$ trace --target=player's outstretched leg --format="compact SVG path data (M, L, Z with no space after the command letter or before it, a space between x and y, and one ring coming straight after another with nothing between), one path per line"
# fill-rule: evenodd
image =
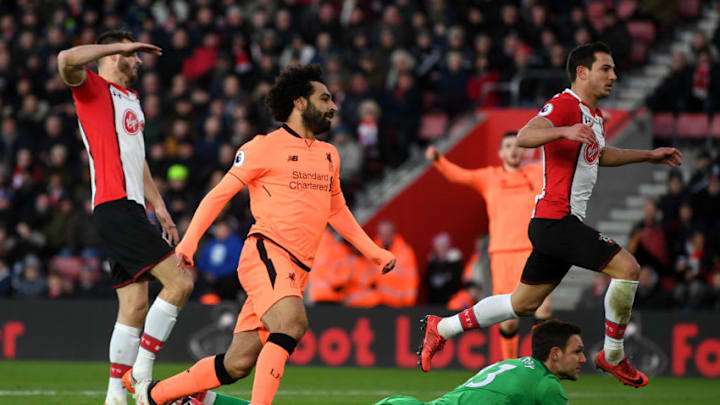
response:
M639 265L630 253L623 249L615 255L603 272L613 277L606 293L604 303L606 319L605 324L605 337L603 350L599 352L595 359L596 366L601 369L613 375L626 385L637 387L645 386L648 382L647 376L638 370L630 363L629 358L625 356L623 343L626 328L629 321L636 291L638 284Z
M190 368L174 376L150 385L149 380L144 380L145 393L137 389L135 395L136 401L146 401L146 405L163 404L188 396L204 392L222 385L231 384L249 374L254 366L262 347L262 343L256 331L248 331L235 334L227 353L201 359Z
M485 327L513 318L532 315L556 286L555 284L545 284L531 285L520 283L512 294L497 295L488 297L475 304L474 306L459 313L439 320L434 328L439 336L446 340L467 330ZM421 349L421 366L424 371L430 370L430 359L438 350L439 343L424 345ZM428 333L429 327L425 328L424 334ZM428 326L430 322L428 317Z

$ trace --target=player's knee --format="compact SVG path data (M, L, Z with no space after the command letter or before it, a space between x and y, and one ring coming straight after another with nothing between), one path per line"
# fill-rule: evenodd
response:
M542 301L536 300L528 300L522 302L514 303L513 308L515 312L518 316L529 316L533 315L540 305L541 305Z
M163 287L167 289L175 299L173 300L184 303L193 291L194 284L192 276L189 272L182 272L180 276L173 278L171 281L164 284Z
M277 330L273 331L271 329L271 333L278 333L286 335L298 341L302 338L309 327L308 321L306 317L301 317L297 319L292 319L288 320L281 325Z
M627 264L624 267L623 276L622 278L626 280L631 280L636 281L639 279L640 265L634 257L631 257Z
M141 327L143 324L149 308L147 301L138 300L136 301L124 302L119 305L119 322L130 326Z

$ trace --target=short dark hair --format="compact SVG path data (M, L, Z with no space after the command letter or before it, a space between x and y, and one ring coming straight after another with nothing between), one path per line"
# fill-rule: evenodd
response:
M532 334L532 357L543 362L547 360L553 347L560 347L563 351L567 345L568 339L573 335L581 333L581 329L576 325L554 319L537 324L533 329Z
M312 83L314 81L324 83L322 68L317 64L294 66L285 69L279 74L265 99L265 103L276 121L281 122L287 121L294 106L294 100L301 97L309 98L314 90Z
M611 50L605 43L597 41L599 42L590 43L581 45L573 49L568 56L567 63L567 71L571 84L575 81L577 74L577 66L583 66L591 70L592 64L596 61L595 54L598 52L606 53L611 55Z
M502 146L502 142L503 142L505 138L512 137L516 137L518 132L516 131L509 131L505 133L504 133L502 137L500 142L500 146Z
M102 33L96 40L96 44L106 44L122 42L124 40L128 40L135 43L135 38L131 32L126 30L110 30Z

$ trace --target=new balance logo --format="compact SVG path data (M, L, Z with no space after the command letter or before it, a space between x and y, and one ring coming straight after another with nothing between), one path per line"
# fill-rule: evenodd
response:
M288 161L292 161L297 162L298 160L298 155L289 155L288 157Z

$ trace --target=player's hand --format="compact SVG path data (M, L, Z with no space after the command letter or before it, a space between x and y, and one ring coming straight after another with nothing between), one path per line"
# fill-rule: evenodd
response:
M175 246L179 241L179 237L178 233L177 228L171 217L169 213L165 207L155 207L155 213L160 223L162 230L162 236L171 246Z
M648 162L656 164L665 164L671 167L676 167L682 165L682 153L675 148L667 147L663 147L650 151L650 156Z
M595 123L591 122L587 124L578 123L570 127L566 127L566 131L564 135L565 139L581 142L590 145L596 144L597 142L595 135L592 129L593 124Z
M430 146L425 150L425 155L426 159L432 162L433 162L439 159L440 155L439 151L434 146Z
M182 243L179 243L175 249L175 254L177 261L177 267L183 269L189 269L194 266L193 255L195 254Z
M122 52L125 56L129 56L135 53L148 53L153 54L158 56L162 55L162 49L158 46L147 43L137 42L130 43L122 43Z
M385 274L393 270L396 264L396 259L394 255L388 250L383 249L380 258L379 263L382 267L382 274Z

